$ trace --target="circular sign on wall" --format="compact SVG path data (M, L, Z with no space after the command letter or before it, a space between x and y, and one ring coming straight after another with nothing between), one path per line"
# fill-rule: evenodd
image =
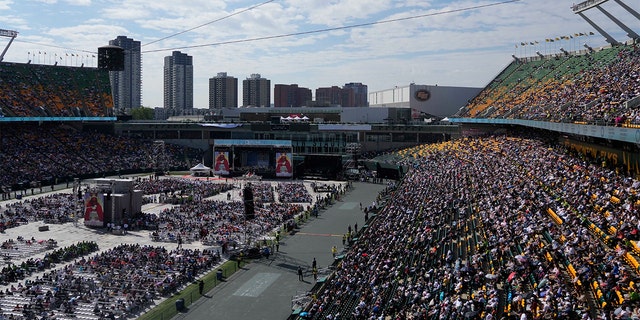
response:
M420 89L415 92L415 96L416 100L423 102L429 100L431 94L428 90L424 89Z

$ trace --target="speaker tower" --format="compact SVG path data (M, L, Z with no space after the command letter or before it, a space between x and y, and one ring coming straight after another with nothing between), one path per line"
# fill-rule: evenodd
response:
M248 183L243 190L244 213L245 220L251 220L255 218L255 212L254 201L253 192L251 187Z

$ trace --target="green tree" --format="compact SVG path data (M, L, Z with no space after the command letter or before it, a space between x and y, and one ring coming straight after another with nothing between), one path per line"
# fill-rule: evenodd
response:
M136 108L131 110L131 115L134 121L135 120L153 120L154 116L154 111L152 108L144 107L139 107L141 108Z

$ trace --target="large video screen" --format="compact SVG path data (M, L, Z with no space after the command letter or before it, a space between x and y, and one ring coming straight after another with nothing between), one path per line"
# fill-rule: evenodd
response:
M282 152L275 152L276 162L276 177L292 177L293 173L292 164L292 153Z
M86 192L84 196L84 225L89 226L102 227L104 224L104 195L100 193L90 192Z
M214 174L221 175L229 175L230 170L229 153L228 151L215 151L214 154L214 164L213 162L214 167L213 169Z

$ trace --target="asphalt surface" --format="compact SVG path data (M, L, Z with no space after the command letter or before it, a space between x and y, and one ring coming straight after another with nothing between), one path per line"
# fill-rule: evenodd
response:
M334 261L331 248L335 245L338 249L338 256L344 249L342 240L350 224L354 229L357 222L359 228L365 225L364 214L360 208L360 203L365 207L372 204L378 194L385 186L381 184L360 183L356 182L351 189L332 205L323 210L317 218L312 218L300 226L294 235L284 235L281 239L279 250L268 259L254 260L235 273L188 307L186 311L175 316L172 320L191 319L214 319L218 320L235 319L287 319L296 307L292 302L298 298L304 299L315 284L311 271L312 261L316 259L321 278L323 274ZM298 279L297 270L299 266L304 270L303 282Z

